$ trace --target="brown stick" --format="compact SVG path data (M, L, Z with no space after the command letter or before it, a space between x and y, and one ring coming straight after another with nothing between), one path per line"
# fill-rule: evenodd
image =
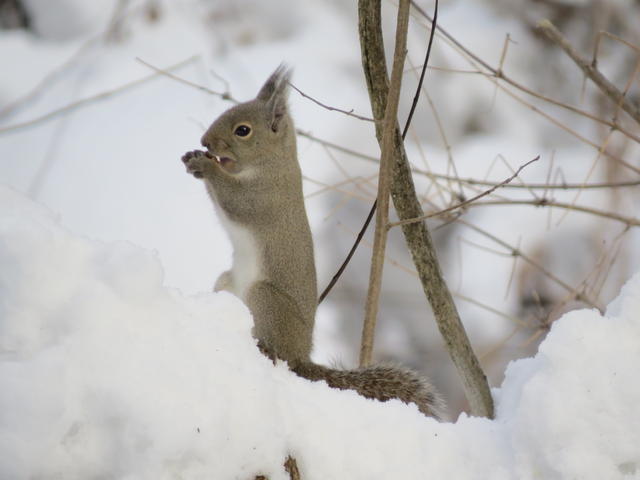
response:
M588 77L593 81L603 94L610 98L616 105L620 105L622 109L626 112L640 125L640 107L628 98L614 85L590 62L579 53L557 29L549 20L543 20L536 25L540 31L550 40L560 46L574 62L584 73Z
M391 78L384 116L384 120L381 143L381 156L378 181L376 223L367 296L360 354L360 366L366 366L371 363L374 334L378 310L386 245L389 201L389 187L394 150L394 139L397 122L398 105L400 94L403 69L406 56L406 46L409 15L409 0L400 0L398 9L395 50Z
M486 378L472 349L449 290L443 278L430 234L423 221L408 225L403 225L402 229L425 293L432 307L438 326L462 381L472 415L493 417L493 403ZM360 0L358 5L359 15L359 29L363 66L373 112L376 120L382 119L385 111L388 87L381 23L380 0ZM394 140L393 172L390 188L393 202L400 219L413 218L424 215L417 197L399 128L397 125ZM378 141L382 142L382 130L379 122L375 122Z

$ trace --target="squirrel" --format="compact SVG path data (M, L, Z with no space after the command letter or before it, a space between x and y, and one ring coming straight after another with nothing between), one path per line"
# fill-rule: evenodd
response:
M441 419L444 404L431 384L409 369L393 365L376 365L349 370L333 369L313 363L310 358L315 314L318 302L312 237L305 208L302 190L302 177L297 157L296 132L288 108L288 94L291 71L281 64L269 77L253 100L232 107L215 120L201 138L201 145L207 149L190 151L181 156L187 172L203 180L218 216L229 235L233 248L233 263L231 269L222 273L215 283L214 291L226 290L236 295L247 305L254 319L253 334L261 351L270 358L284 360L297 375L313 381L324 380L330 387L354 390L364 397L385 401L395 397L406 403L415 403L420 411L426 415Z

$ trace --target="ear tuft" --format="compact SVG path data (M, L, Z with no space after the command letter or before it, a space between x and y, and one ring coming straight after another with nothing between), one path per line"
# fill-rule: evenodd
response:
M287 112L287 101L289 89L289 81L292 71L283 63L272 73L260 90L256 98L265 102L268 114L268 121L271 128L274 132L278 131L281 126L282 120Z

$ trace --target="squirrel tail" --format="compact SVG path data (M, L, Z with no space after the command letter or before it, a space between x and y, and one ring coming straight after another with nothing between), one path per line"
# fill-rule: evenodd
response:
M349 370L341 370L333 369L309 362L296 365L293 370L296 374L313 381L324 380L329 386L333 388L354 390L364 397L384 401L396 398L408 404L414 402L422 413L440 420L444 418L445 404L433 386L426 380L410 369L395 365L381 364Z

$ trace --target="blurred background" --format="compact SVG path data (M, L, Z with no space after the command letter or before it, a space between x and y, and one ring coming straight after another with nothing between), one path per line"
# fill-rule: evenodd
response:
M640 264L638 224L640 201L640 124L588 80L569 57L535 28L540 19L549 18L582 56L595 65L631 102L640 103L640 0L442 0L430 65L406 145L423 209L433 213L476 195L511 176L522 164L540 156L510 183L452 216L429 219L442 267L475 350L494 388L499 386L508 361L531 355L556 318L571 308L604 308ZM211 121L232 105L224 96L243 101L252 98L268 75L283 60L294 68L293 85L320 102L370 118L371 114L360 59L356 2L333 0L218 0L0 0L0 177L0 181L52 209L68 229L102 241L125 240L156 252L165 269L165 284L188 295L210 290L217 276L230 266L231 247L200 182L185 173L180 157L186 151L199 147L199 138ZM300 134L298 148L321 288L327 284L346 255L375 197L379 151L371 122L325 109L294 91L289 103ZM390 230L374 358L402 362L429 375L448 400L452 416L467 408L461 386L432 317L399 228ZM357 362L371 252L370 231L339 283L318 310L314 359L352 368ZM419 0L413 11L399 120L403 124L414 94L427 45L433 1ZM388 57L392 57L396 3L382 0Z

